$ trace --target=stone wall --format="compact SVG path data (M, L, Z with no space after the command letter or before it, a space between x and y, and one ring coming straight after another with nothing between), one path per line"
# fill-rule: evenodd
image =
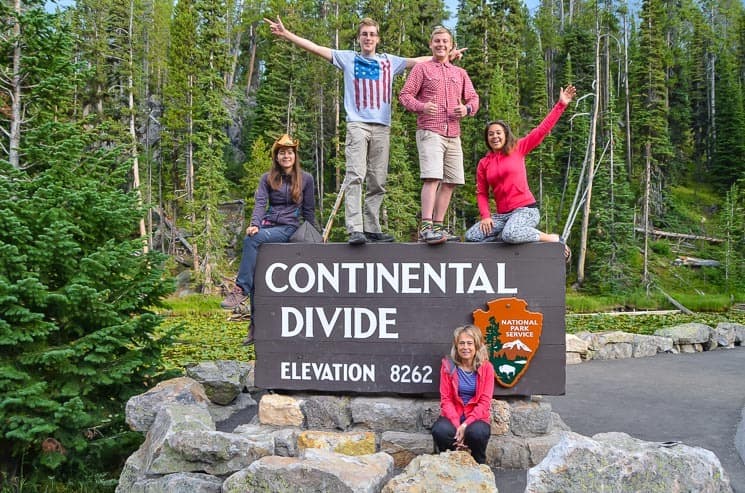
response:
M741 346L745 340L745 325L721 321L715 328L701 323L687 323L656 330L653 335L641 335L617 331L595 332L582 332L566 335L566 348L567 364L575 364L590 360L602 360L653 356L659 353L686 353L706 351Z
M388 481L417 457L435 452L430 428L439 415L439 399L301 394L260 393L252 384L252 364L218 360L188 368L187 376L163 382L144 394L132 398L127 405L127 421L131 428L146 433L145 443L129 458L121 475L117 492L178 491L164 485L190 483L199 491L222 491L214 488L260 460L264 471L281 467L320 467L319 453L327 454L324 460L345 470L345 457L365 457L366 465L357 470L355 477L365 476L371 470L383 471L368 478L369 485L375 484L378 492L383 485L380 474ZM548 403L536 397L492 400L492 434L487 451L488 467L525 470L539 463L559 440L562 432L568 429Z

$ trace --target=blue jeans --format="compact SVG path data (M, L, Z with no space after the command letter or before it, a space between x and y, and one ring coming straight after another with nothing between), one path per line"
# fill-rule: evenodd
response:
M283 243L287 242L298 227L291 225L278 225L271 227L263 227L253 236L246 235L243 242L242 256L236 280L236 284L242 288L244 294L248 294L250 297L251 313L253 314L254 302L254 275L258 249L261 244L268 243Z

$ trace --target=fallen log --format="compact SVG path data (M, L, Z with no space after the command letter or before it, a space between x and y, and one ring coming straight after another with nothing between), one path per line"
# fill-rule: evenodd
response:
M712 259L702 259L694 257L686 256L679 256L673 261L673 265L679 266L700 267L708 266L709 267L717 267L721 265L720 262Z
M656 236L674 238L694 240L701 240L706 241L712 243L723 243L724 239L717 238L697 235L680 233L668 232L660 230L653 229L648 231L649 234ZM645 232L644 228L636 227L633 229L637 232L643 233Z

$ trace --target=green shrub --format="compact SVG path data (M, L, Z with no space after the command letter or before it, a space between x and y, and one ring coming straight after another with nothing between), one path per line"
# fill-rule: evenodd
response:
M116 150L93 150L83 131L74 125L52 124L27 134L27 139L45 140L44 167L31 174L14 170L6 162L0 164L0 473L10 479L19 471L32 471L40 476L73 477L118 463L132 451L133 442L110 440L124 431L124 402L162 378L161 349L171 345L173 331L158 328L162 318L149 309L174 290L172 281L163 271L164 255L143 252L143 243L137 236L137 224L142 214L135 194L127 190L129 165Z

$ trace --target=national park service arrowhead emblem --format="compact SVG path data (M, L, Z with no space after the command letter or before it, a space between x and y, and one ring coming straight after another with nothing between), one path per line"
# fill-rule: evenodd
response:
M502 298L487 302L488 310L477 309L473 313L474 325L480 328L484 338L490 360L495 370L495 377L499 385L509 388L514 386L525 373L539 346L542 330L543 314L526 310L527 302L521 299L513 298Z

